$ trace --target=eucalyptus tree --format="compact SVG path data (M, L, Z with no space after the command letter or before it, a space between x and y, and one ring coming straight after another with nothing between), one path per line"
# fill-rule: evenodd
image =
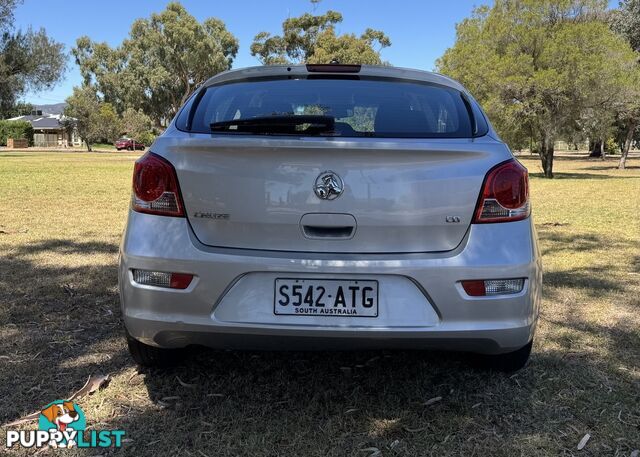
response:
M113 142L120 135L122 128L121 121L114 107L109 103L102 101L93 87L87 86L74 87L72 95L66 99L66 104L62 123L66 130L76 130L82 141L84 141L88 151L91 152L93 144L100 141Z
M21 96L30 91L37 91L51 88L63 77L66 66L67 56L64 51L64 46L49 37L44 29L34 30L29 28L25 31L19 30L15 31L13 23L13 11L20 1L16 0L0 0L0 118L8 117L16 111L16 105Z
M330 10L323 14L304 13L300 16L286 19L282 24L282 35L272 35L267 32L261 32L256 35L250 49L252 55L257 57L264 65L295 63L328 63L335 61L346 64L383 64L380 54L382 49L391 45L390 38L381 31L368 28L359 36L350 33L338 35L334 27L343 21L341 13ZM316 5L319 1L311 1Z
M223 21L212 17L200 22L188 12L180 3L172 2L162 12L134 21L127 39L120 45L114 48L105 43L96 43L88 37L80 37L72 51L83 77L85 85L94 85L103 96L105 102L111 103L121 113L130 108L141 109L159 125L173 116L197 86L213 75L230 68L238 50L238 40L227 30Z
M92 152L92 145L97 139L94 124L96 116L100 109L100 100L93 87L85 86L83 87L74 87L72 95L67 98L64 113L63 124L67 130L71 130L75 129L82 141L84 141L88 151Z
M635 69L627 74L628 81L626 86L625 95L627 103L618 113L618 124L621 128L621 158L619 164L619 169L624 169L632 141L640 135L640 57ZM635 51L640 53L640 0L622 0L618 9L612 11L610 22L613 30L625 37Z
M496 0L493 5L476 8L471 16L457 25L456 43L437 61L438 70L459 80L466 85L487 110L501 136L510 144L517 147L524 143L524 138L533 137L546 177L553 178L554 142L594 113L611 112L621 103L627 74L636 64L636 55L625 40L611 31L605 21L607 2L603 0Z
M141 110L137 110L132 108L127 108L122 115L122 123L121 127L123 133L137 141L142 143L148 146L154 140L153 127L153 120Z

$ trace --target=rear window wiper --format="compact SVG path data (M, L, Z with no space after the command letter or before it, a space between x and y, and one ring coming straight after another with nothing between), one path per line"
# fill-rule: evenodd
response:
M263 116L248 118L244 118L215 122L210 124L211 131L216 132L244 133L285 134L307 134L333 132L335 124L335 118L331 116L319 115L279 115ZM306 126L304 129L298 129L299 126Z

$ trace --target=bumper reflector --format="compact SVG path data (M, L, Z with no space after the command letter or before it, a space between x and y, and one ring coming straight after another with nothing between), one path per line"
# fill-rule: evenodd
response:
M176 289L186 289L190 284L194 275L181 273L171 273L145 270L133 269L132 272L134 281L139 284Z
M490 296L511 294L515 294L521 292L524 286L524 278L519 278L515 279L503 279L481 280L468 280L462 281L462 285L466 293L470 296Z

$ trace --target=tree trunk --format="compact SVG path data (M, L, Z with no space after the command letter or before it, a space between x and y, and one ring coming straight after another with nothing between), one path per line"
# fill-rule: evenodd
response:
M87 147L87 151L90 152L92 152L91 144L87 141L85 139L85 143Z
M605 141L603 138L600 142L600 156L603 161L606 159L606 154L604 146L605 145Z
M541 143L540 155L542 163L544 174L546 178L553 178L553 169L554 147L554 143L553 139L545 135Z
M633 121L631 121L628 130L625 140L624 145L621 152L621 156L618 168L621 169L625 169L626 165L626 161L631 145L636 127L636 123Z
M600 141L595 141L591 143L590 144L590 152L589 157L601 157L601 150L602 142Z

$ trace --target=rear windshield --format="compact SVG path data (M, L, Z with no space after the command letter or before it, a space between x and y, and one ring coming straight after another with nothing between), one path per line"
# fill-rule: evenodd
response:
M311 134L315 135L355 137L444 138L468 138L472 136L471 118L464 100L458 90L442 86L425 83L392 80L342 79L282 79L278 80L246 81L209 87L199 101L193 115L190 132L209 133L213 123L278 116L286 119L292 116L325 116L331 118L332 126L329 131L318 129L307 129L308 125L297 123L293 129L300 135ZM177 121L178 129L186 129L192 98L180 115ZM216 129L215 134L241 134L243 130L231 124L222 132ZM251 134L269 133L269 126L265 124L263 133L260 125L252 128ZM476 118L482 115L474 112Z

